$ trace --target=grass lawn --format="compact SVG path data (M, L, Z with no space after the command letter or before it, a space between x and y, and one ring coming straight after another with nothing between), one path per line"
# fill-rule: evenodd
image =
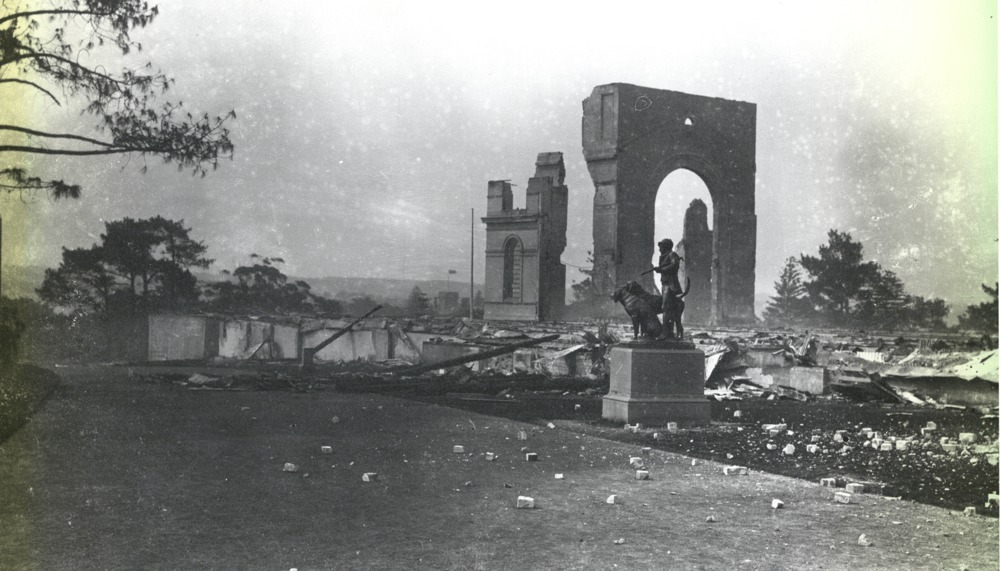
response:
M628 457L641 455L639 446L417 402L374 395L245 391L192 391L168 384L131 381L122 368L84 367L59 370L66 383L27 424L0 447L0 569L616 569L959 569L997 569L997 519L962 516L940 508L864 495L847 505L832 503L830 491L805 481L756 472L746 476L723 476L721 465L660 451L645 456L652 480L636 481ZM517 495L534 496L538 509L515 510ZM539 462L525 462L520 448L539 453ZM363 483L364 472L379 472L379 482ZM874 543L868 548L857 544L862 532ZM772 510L771 498L784 500L785 509ZM283 472L285 462L297 464L299 472ZM517 440L518 429L528 431L528 441ZM620 497L616 505L604 503L611 493ZM500 454L497 461L486 461L485 452ZM322 445L332 446L333 454L321 454Z
M21 427L29 419L31 415L58 386L59 378L48 370L29 365L0 366L0 443Z

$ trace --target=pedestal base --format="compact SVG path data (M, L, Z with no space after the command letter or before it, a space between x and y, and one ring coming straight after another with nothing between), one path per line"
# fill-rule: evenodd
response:
M610 357L610 390L603 400L602 418L615 421L660 426L672 422L683 424L706 424L710 422L710 404L704 397L705 354L686 343L628 343L613 347Z

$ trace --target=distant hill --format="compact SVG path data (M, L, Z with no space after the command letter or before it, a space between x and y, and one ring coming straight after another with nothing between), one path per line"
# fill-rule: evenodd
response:
M347 301L353 298L368 295L375 299L386 301L406 299L414 287L419 287L424 294L432 298L440 291L457 291L461 297L468 297L469 283L458 280L420 280L338 277L329 276L325 277L295 277L291 279L304 281L309 284L315 294ZM482 291L484 286L477 283L474 290Z

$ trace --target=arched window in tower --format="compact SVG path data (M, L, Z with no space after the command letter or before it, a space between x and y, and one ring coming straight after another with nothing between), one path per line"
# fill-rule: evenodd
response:
M521 241L516 237L512 236L505 241L504 250L503 281L503 302L521 302L522 250Z

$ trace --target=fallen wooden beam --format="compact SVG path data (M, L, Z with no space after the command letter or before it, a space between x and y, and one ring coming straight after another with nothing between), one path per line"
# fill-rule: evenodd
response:
M553 341L559 338L559 333L538 338L525 340L487 351L462 356L437 362L398 369L392 372L399 375L408 376L418 375L431 370L448 368L465 364L471 362L479 361L511 353L518 349L529 347L543 343Z
M313 359L316 354L334 341L347 333L356 325L382 308L381 304L377 306L362 316L358 318L339 331L315 346L310 348L303 347L302 352L301 369L310 369L313 365Z

